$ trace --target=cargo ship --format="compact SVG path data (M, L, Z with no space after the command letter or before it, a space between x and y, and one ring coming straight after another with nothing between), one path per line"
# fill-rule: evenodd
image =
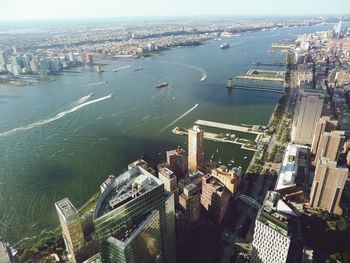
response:
M226 43L222 44L220 46L221 49L225 49L230 47L230 45Z
M162 88L168 86L169 84L164 82L164 83L157 84L155 87L156 88Z

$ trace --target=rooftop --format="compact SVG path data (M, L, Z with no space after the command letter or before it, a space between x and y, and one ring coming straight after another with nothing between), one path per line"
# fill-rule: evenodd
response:
M102 216L140 196L148 192L158 186L164 184L160 180L151 174L141 167L136 166L131 169L118 176L105 190L98 199L94 213L93 218L96 219Z
M71 216L73 216L77 214L78 213L76 209L72 204L68 198L65 198L55 203L56 208L65 218L66 219Z
M285 153L280 171L275 187L275 190L278 190L286 188L295 186L295 177L298 169L298 165L297 160L299 154L299 150L296 146L292 144L288 144Z

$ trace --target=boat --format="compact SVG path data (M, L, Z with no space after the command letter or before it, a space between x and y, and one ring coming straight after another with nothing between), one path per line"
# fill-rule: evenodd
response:
M118 72L118 69L113 69L112 72Z
M155 86L155 88L161 88L166 87L170 84L164 82L162 83L160 83Z
M138 71L143 69L143 67L139 67L133 70L134 71Z
M226 43L222 44L220 46L221 49L225 49L230 47L230 45Z
M247 159L249 157L245 156L244 155L243 159Z
M204 82L207 78L207 74L203 74L202 79L201 77L201 82Z

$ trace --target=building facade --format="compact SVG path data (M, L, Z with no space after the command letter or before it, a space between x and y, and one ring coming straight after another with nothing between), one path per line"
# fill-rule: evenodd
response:
M323 107L324 99L324 94L308 93L304 92L300 94L296 104L295 112L294 114L291 135L292 142L299 144L304 144L311 145L313 137L315 126L317 122L321 116Z
M338 214L342 214L342 210L339 204L340 200L346 181L348 177L348 169L344 167L338 167L336 162L332 162L322 157L317 164L310 194L310 207L326 210L330 213Z
M188 165L188 157L185 150L179 147L177 149L169 151L166 151L166 162L168 166L169 164L169 169L173 171L174 172L176 176L183 176L187 173Z
M315 155L320 141L321 136L323 133L324 132L331 132L332 130L336 130L336 129L338 125L338 121L336 120L332 120L331 117L327 116L322 116L316 124L312 141L311 148L311 152Z
M183 192L179 197L179 204L182 209L184 213L184 225L190 225L196 222L200 219L200 194L199 190L197 186L193 184L189 184L189 185L185 187Z
M194 172L199 169L198 168L203 166L204 157L203 138L203 132L198 126L194 125L193 128L189 129L188 132L188 171L190 172Z
M338 158L340 151L342 151L343 146L345 142L345 131L340 131L334 130L330 132L323 132L323 133L320 138L320 142L319 142L316 153L316 159L315 157L316 162L321 158L325 158L332 162L336 161Z
M151 256L143 258L147 260L152 257L157 262L176 262L175 247L175 218L174 195L171 193L165 192L163 182L151 174L141 167L135 166L130 170L118 176L104 191L98 199L95 210L93 214L93 221L95 228L95 233L99 244L103 262L109 263L116 262L139 262L138 250ZM141 261L144 262L155 262L153 261Z
M75 207L72 204L68 198L65 198L55 203L56 210L58 215L62 230L62 234L66 248L72 258L72 262L77 262L75 255L76 252L83 246L85 241L79 214Z
M242 172L242 168L240 167L235 167L230 170L226 167L226 166L222 165L213 169L212 168L211 175L214 177L220 180L220 182L224 184L227 189L233 194L237 192Z

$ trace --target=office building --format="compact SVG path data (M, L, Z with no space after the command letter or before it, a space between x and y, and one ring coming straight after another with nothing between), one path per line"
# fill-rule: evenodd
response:
M189 172L194 172L199 169L197 168L203 167L204 158L203 139L203 131L196 125L194 125L193 128L189 129L188 132L188 168Z
M253 246L250 263L290 263L301 262L302 252L302 248L303 248L299 232L299 222L298 217L291 205L285 202L277 192L269 191L266 196L265 200L262 207L259 211L255 223L255 225L252 246Z
M159 164L161 165L158 165L158 178L163 182L165 191L166 191L170 192L174 194L175 202L176 203L178 203L179 191L177 184L177 178L172 171L163 164Z
M132 170L133 168L138 166L141 167L146 170L148 169L148 164L145 160L141 159L139 159L133 162L128 165L128 170Z
M162 181L148 172L140 166L134 166L133 168L120 175L110 184L106 188L97 201L93 216L93 220L97 241L99 245L103 261L107 263L112 262L176 262L175 249L175 218L174 195L164 191L164 185Z
M282 164L275 186L275 191L294 187L295 185L295 179L298 169L298 161L299 151L298 147L292 144L288 144L286 148L282 163Z
M219 180L209 174L202 177L202 183L201 204L208 212L217 223L221 222L228 206L231 194Z
M242 168L240 167L233 167L230 171L226 166L222 165L220 166L215 168L211 170L211 175L216 178L220 180L220 182L224 184L227 189L233 194L237 192L241 177L242 172Z
M6 53L4 50L1 50L0 53L0 66L4 67L4 69L7 63L8 65L8 61Z
M333 130L335 131L327 132L323 132L323 133L320 138L320 141L317 148L316 155L316 159L315 157L316 162L321 158L323 157L333 162L333 161L337 161L340 151L342 151L343 146L345 142L345 132L343 131Z
M183 192L179 197L179 204L183 212L183 219L184 223L183 225L187 226L192 224L198 221L200 217L200 193L199 189L196 185L192 184L189 184L189 185L185 187Z
M169 169L173 171L177 177L182 176L186 174L188 167L188 158L185 150L180 147L179 146L176 150L166 151L166 162L169 166Z
M40 72L43 74L47 74L49 70L49 63L47 59L45 58L41 58L39 61Z
M321 136L323 133L324 132L331 132L332 130L336 130L338 125L338 121L336 120L332 120L331 117L327 116L322 116L318 121L316 124L313 136L311 147L311 152L315 155L320 141Z
M55 203L56 210L58 215L62 230L62 234L66 248L71 258L71 262L78 262L76 259L75 254L84 244L84 236L80 219L79 214L75 207L72 204L68 198L65 198Z
M296 103L295 113L294 114L291 135L292 142L299 144L304 144L311 145L316 124L320 117L322 113L323 106L324 100L324 94L310 93L303 92L299 96Z
M106 189L116 178L114 175L110 175L100 186L100 190L102 194Z
M317 164L310 194L310 207L326 210L330 213L338 214L342 214L342 210L339 204L340 199L348 176L348 169L344 167L338 167L336 162L329 161L325 158L319 159Z

